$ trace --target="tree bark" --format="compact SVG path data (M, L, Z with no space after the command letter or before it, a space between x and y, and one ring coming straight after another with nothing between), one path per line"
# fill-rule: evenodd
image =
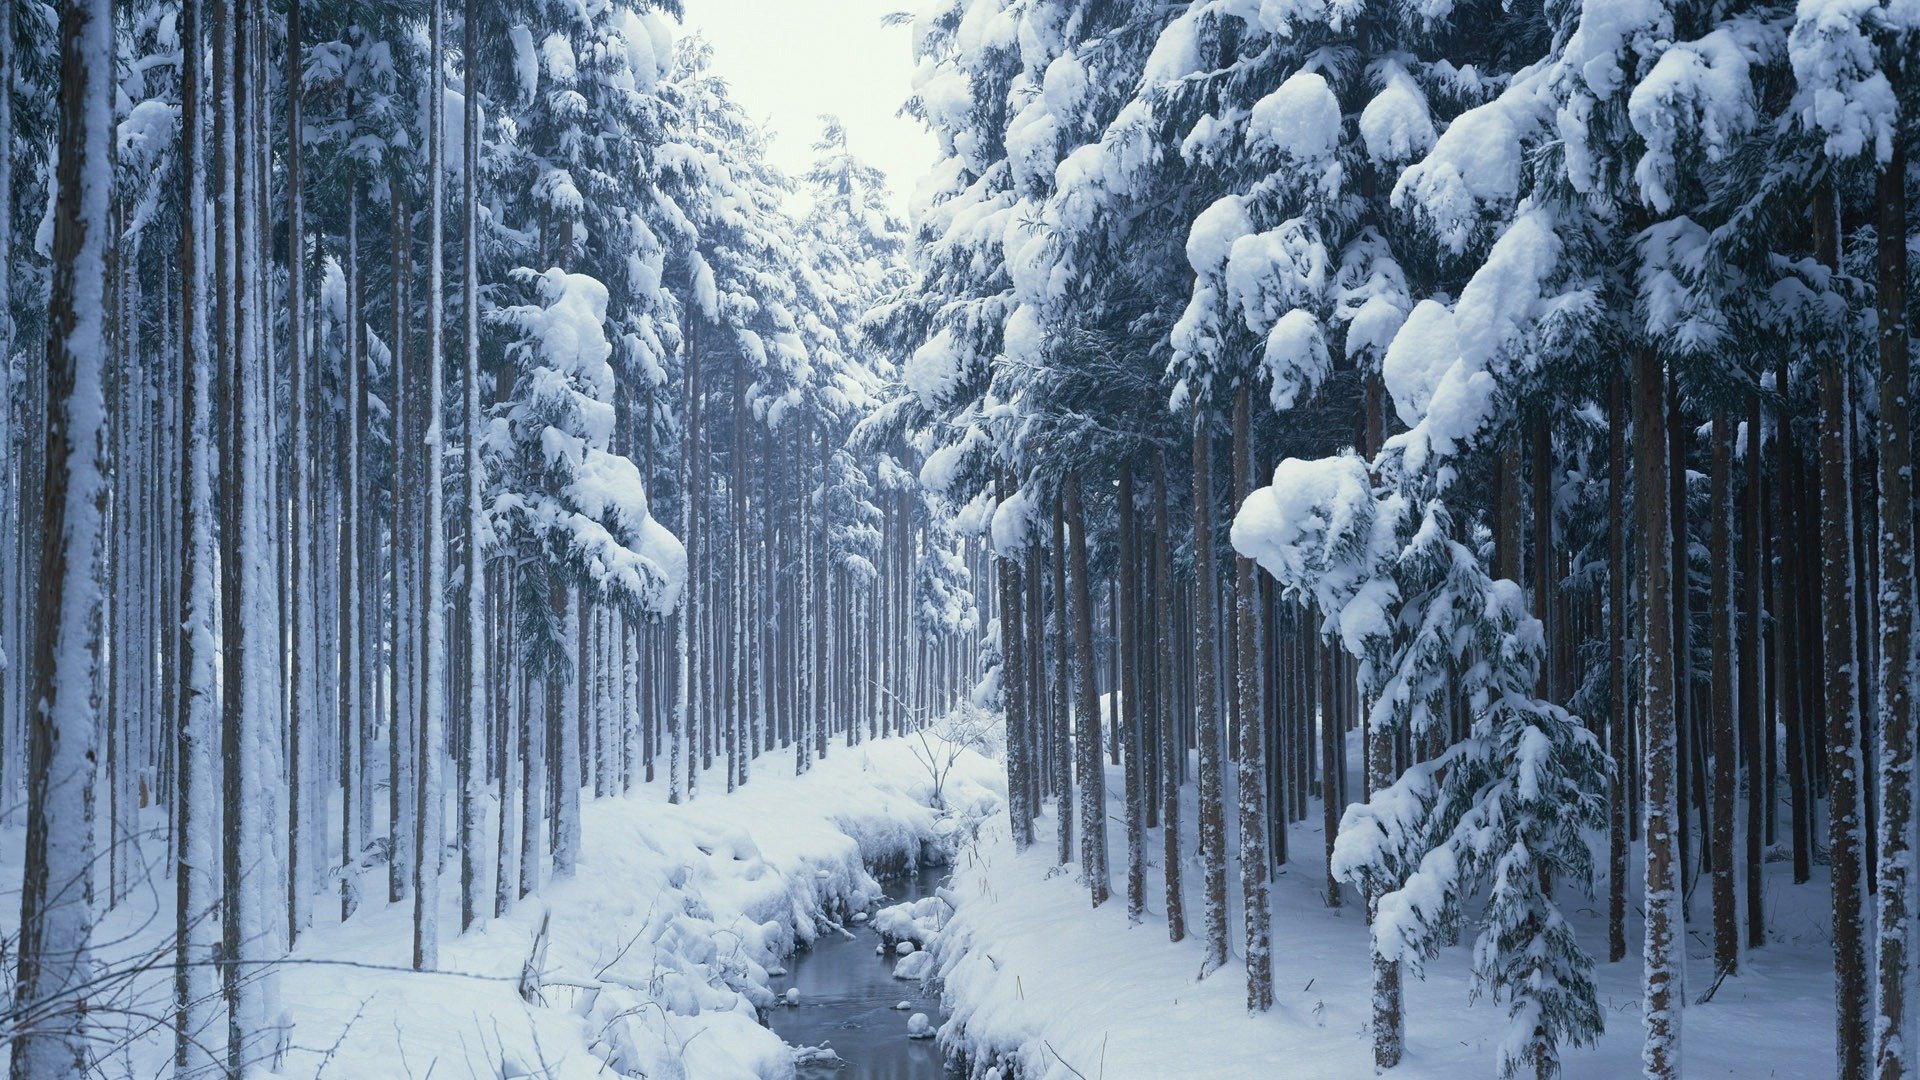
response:
M1628 643L1627 609L1626 498L1628 479L1626 463L1628 423L1625 375L1617 374L1610 380L1608 420L1608 567L1606 624L1609 680L1608 744L1613 767L1610 789L1608 924L1609 928L1608 961L1619 962L1626 956L1625 919L1629 847L1628 786L1629 734L1628 730L1629 692L1626 652Z
M1882 164L1877 183L1877 300L1879 360L1879 415L1877 425L1879 497L1879 564L1878 717L1881 799L1876 900L1878 1009L1874 1031L1874 1072L1884 1080L1898 1080L1910 1072L1906 1036L1906 998L1911 946L1912 835L1914 767L1914 720L1910 685L1914 579L1910 365L1906 287L1908 282L1904 136L1896 131L1890 160Z
M1169 496L1166 479L1166 454L1157 450L1154 465L1154 560L1156 641L1160 691L1154 703L1160 736L1162 774L1160 784L1163 855L1164 898L1169 939L1177 943L1186 937L1180 851L1180 760L1184 755L1175 728L1177 713L1172 692L1175 679L1174 632L1174 604L1170 547Z
M1221 967L1228 959L1228 927L1226 905L1225 829L1222 785L1221 738L1216 675L1217 652L1216 579L1213 546L1213 511L1211 439L1203 419L1195 417L1192 448L1195 563L1194 626L1195 707L1199 794L1199 845L1204 867L1206 946L1201 969L1203 976Z
M1862 912L1863 892L1860 708L1854 663L1854 569L1850 435L1853 401L1844 351L1831 348L1820 353L1820 436L1822 628L1825 731L1829 796L1829 840L1839 1078L1854 1080L1867 1076L1870 1039L1867 1024L1869 997ZM1818 192L1815 208L1815 245L1822 264L1839 267L1837 210L1830 186Z
M64 4L60 21L60 99L48 346L41 565L35 609L33 691L37 707L28 731L27 832L14 1003L23 1034L11 1046L14 1080L53 1080L87 1075L92 1055L86 988L91 972L94 783L98 716L97 683L103 648L102 599L96 578L103 537L106 479L99 462L104 450L104 380L109 359L102 324L110 192L109 152L113 55L112 10L108 0Z
M1645 773L1645 889L1643 1014L1647 1032L1642 1055L1643 1070L1650 1079L1672 1080L1680 1075L1681 950L1684 933L1676 832L1684 827L1676 789L1678 718L1672 608L1659 600L1673 590L1665 378L1660 359L1651 347L1642 346L1635 354L1632 382L1638 513L1642 543L1642 658Z
M1094 670L1092 616L1085 515L1078 476L1070 474L1065 482L1065 512L1071 535L1068 564L1072 590L1075 682L1077 687L1078 736L1076 746L1080 785L1082 832L1082 869L1094 908L1105 902L1109 895L1102 726Z
M1738 972L1739 943L1734 874L1735 845L1734 806L1737 771L1735 763L1735 701L1733 600L1732 479L1734 438L1732 415L1723 405L1713 413L1710 541L1711 579L1709 620L1712 655L1712 724L1713 738L1711 858L1715 972L1721 976Z

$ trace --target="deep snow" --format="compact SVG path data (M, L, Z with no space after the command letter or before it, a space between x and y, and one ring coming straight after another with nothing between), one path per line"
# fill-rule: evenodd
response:
M1191 859L1183 872L1189 937L1176 945L1166 939L1158 830L1149 841L1148 916L1130 925L1123 894L1092 910L1076 866L1055 869L1051 842L1015 853L1002 816L959 856L950 888L959 907L931 945L952 1017L939 1034L943 1045L970 1057L975 1078L1010 1063L1023 1080L1314 1077L1371 1077L1367 930L1358 897L1350 888L1340 909L1325 908L1324 840L1317 810L1289 831L1291 862L1280 868L1271 892L1276 1006L1263 1017L1246 1014L1244 969L1236 960L1202 981L1201 870ZM1685 1075L1755 1078L1831 1076L1835 1065L1827 883L1822 866L1806 885L1791 885L1791 862L1771 862L1767 869L1768 945L1743 955L1741 974L1724 981L1707 1004L1693 1005L1713 979L1709 897L1702 887L1692 899L1683 1037ZM1506 1023L1504 1005L1468 999L1468 948L1451 948L1406 986L1407 1052L1395 1080L1490 1077ZM1567 1080L1609 1080L1638 1074L1642 1038L1637 951L1623 961L1596 965L1607 1030L1597 1047L1564 1052ZM1593 901L1561 895L1584 947L1605 957L1605 883L1600 881ZM1228 870L1232 953L1242 952L1236 866ZM1124 820L1115 812L1108 820L1110 850L1125 851ZM1628 942L1639 944L1638 887L1630 887ZM1109 807L1122 807L1122 771L1108 766ZM1190 785L1181 825L1190 835L1197 822ZM1036 832L1052 836L1051 813ZM1225 803L1235 805L1230 775ZM1229 820L1229 852L1238 849ZM1189 834L1182 850L1198 850ZM1347 760L1361 760L1355 743Z
M751 782L730 795L711 788L684 805L669 805L664 782L583 806L584 849L576 878L549 881L502 918L458 937L458 858L449 848L440 925L445 929L438 973L408 972L412 903L383 904L384 887L369 888L359 913L342 925L334 895L315 896L316 920L280 973L287 1048L273 1077L354 1080L383 1077L538 1077L563 1080L622 1075L699 1080L783 1079L793 1075L793 1050L759 1022L758 1009L771 1005L786 956L883 896L867 867L912 861L1003 801L1002 768L979 754L964 753L944 782L946 814L928 808L931 780L906 739L835 748L804 777L791 776L790 757L781 752L761 758ZM161 1019L136 1023L135 1036L100 1061L103 1076L149 1077L169 1075L171 972L162 968L133 982L119 1004ZM162 949L172 925L172 882L157 878L104 918L98 938L105 961ZM532 1003L523 999L518 987L543 923L548 935ZM158 819L143 849L151 865L164 867L164 840ZM0 858L21 846L20 829L0 831ZM18 906L0 905L0 930L17 931Z

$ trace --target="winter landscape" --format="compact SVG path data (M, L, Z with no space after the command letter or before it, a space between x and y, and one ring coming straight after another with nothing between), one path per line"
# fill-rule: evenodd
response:
M13 1080L516 1080L1118 1080L1308 1078L1916 1077L1919 1034L1912 369L1920 1L1900 0L9 0L0 4L0 1027Z

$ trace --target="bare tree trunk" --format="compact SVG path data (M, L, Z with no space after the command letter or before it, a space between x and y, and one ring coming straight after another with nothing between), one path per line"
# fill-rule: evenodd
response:
M1009 552L997 558L998 572L1002 661L1001 678L1003 701L1007 719L1008 745L1007 759L1008 803L1012 834L1017 847L1023 849L1031 844L1033 836L1033 808L1027 804L1028 730L1030 723L1024 665L1023 619L1021 615L1021 589L1016 570L1017 558ZM1009 481L1002 477L998 486L1002 502L1012 495Z
M1628 717L1630 706L1626 652L1628 641L1627 611L1626 498L1627 485L1626 446L1628 423L1625 376L1617 374L1610 380L1608 420L1608 568L1606 621L1609 686L1608 744L1613 766L1610 791L1608 928L1609 932L1608 961L1619 962L1626 956L1625 918L1629 848L1628 779L1629 744Z
M1273 1005L1268 884L1267 807L1264 786L1267 762L1263 739L1265 719L1260 708L1259 675L1262 666L1256 620L1257 583L1254 562L1243 556L1236 556L1235 621L1238 657L1236 694L1241 718L1238 769L1238 802L1240 838L1240 871L1245 929L1245 953L1249 1012L1262 1013ZM1250 430L1250 390L1244 382L1236 393L1233 422L1235 506L1245 500L1255 487ZM1397 988L1398 963L1393 970Z
M1137 531L1134 502L1134 477L1131 461L1121 461L1117 497L1117 521L1119 554L1117 612L1121 625L1117 643L1124 660L1123 672L1116 672L1115 683L1124 712L1124 745L1125 808L1127 829L1127 900L1129 919L1136 922L1144 916L1146 900L1146 836L1147 800L1142 731L1144 707L1139 618L1140 614Z
M1684 931L1676 834L1684 825L1675 785L1678 726L1672 608L1660 600L1673 590L1665 379L1660 358L1649 346L1635 352L1632 379L1638 515L1642 540L1642 659L1645 735L1645 914L1643 1014L1647 1030L1642 1056L1643 1070L1649 1078L1672 1080L1680 1075L1680 1011L1683 995L1681 953Z
M1793 881L1799 885L1811 877L1812 817L1811 764L1802 705L1805 692L1801 671L1804 658L1801 631L1805 614L1801 609L1803 589L1796 549L1783 546L1779 554L1778 589L1779 607L1775 622L1775 673L1779 682L1780 726L1784 729L1792 822ZM1781 537L1801 537L1808 524L1799 518L1800 456L1794 444L1791 413L1785 404L1790 391L1790 359L1783 353L1777 365L1776 389L1784 403L1776 419L1775 439L1778 504L1777 528Z
M1183 755L1175 728L1177 713L1172 693L1175 671L1174 640L1175 621L1170 546L1169 498L1166 479L1166 455L1163 449L1156 452L1154 472L1154 551L1156 600L1154 605L1160 694L1156 696L1155 706L1160 734L1162 775L1160 781L1164 892L1169 939L1177 943L1186 937L1180 851L1180 759Z
M1910 687L1914 578L1910 365L1906 287L1908 283L1905 138L1896 131L1891 159L1882 164L1877 184L1877 234L1879 381L1878 449L1880 610L1878 664L1881 805L1876 895L1878 1012L1874 1029L1874 1072L1884 1080L1899 1080L1910 1072L1906 1042L1906 994L1910 963L1914 772L1914 720Z
M1223 966L1228 957L1228 930L1226 904L1225 835L1217 680L1217 584L1212 540L1214 508L1212 486L1211 439L1203 419L1196 417L1193 434L1193 495L1196 580L1194 598L1194 659L1196 683L1195 704L1199 794L1199 845L1204 867L1206 948L1201 969L1204 976Z
M1862 912L1863 886L1860 706L1854 664L1854 565L1851 485L1853 400L1844 350L1826 349L1819 356L1821 422L1819 463L1822 494L1821 545L1823 672L1829 795L1829 837L1839 1078L1853 1080L1867 1076L1869 1065L1869 991ZM1830 186L1817 196L1815 211L1815 245L1823 265L1838 268L1838 214Z
M1732 476L1734 437L1731 413L1722 406L1713 415L1709 551L1711 574L1709 623L1712 654L1712 726L1713 738L1711 859L1715 970L1718 976L1738 971L1739 945L1734 876L1735 729L1736 725L1733 606Z
M1070 749L1071 712L1068 705L1072 685L1068 598L1066 583L1067 547L1063 501L1055 498L1052 505L1052 532L1053 548L1051 562L1053 600L1055 676L1052 691L1051 728L1048 734L1054 771L1053 784L1056 801L1056 864L1064 866L1073 860L1072 848L1075 814L1073 792L1074 764Z
M1766 577L1761 554L1765 541L1761 511L1764 498L1762 485L1761 406L1757 390L1749 397L1746 417L1744 531L1741 600L1744 606L1744 632L1741 637L1739 704L1746 797L1745 864L1747 946L1760 947L1765 941L1763 903L1763 839L1766 829L1766 809L1771 797L1764 747L1772 739L1770 725L1763 725L1763 717L1772 715L1762 707L1764 635L1762 602Z
M1082 831L1082 869L1090 890L1092 906L1097 907L1109 897L1102 725L1094 674L1092 611L1087 560L1086 522L1077 475L1069 474L1065 482L1065 512L1071 535L1067 557L1074 616L1074 654L1079 716L1076 749L1080 787Z

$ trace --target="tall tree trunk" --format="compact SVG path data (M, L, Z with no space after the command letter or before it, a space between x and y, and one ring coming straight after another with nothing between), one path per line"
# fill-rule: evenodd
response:
M1896 131L1890 160L1882 164L1877 184L1877 234L1879 381L1878 449L1880 610L1878 664L1881 805L1876 896L1878 1009L1874 1032L1874 1072L1884 1080L1903 1078L1911 1071L1906 1043L1906 996L1911 949L1912 831L1914 768L1914 720L1910 685L1914 579L1910 366L1906 286L1908 281L1904 137Z
M1713 414L1709 550L1711 573L1709 624L1712 655L1712 727L1713 737L1711 861L1715 968L1717 976L1738 971L1739 944L1734 875L1734 804L1737 773L1734 756L1736 715L1734 666L1732 501L1734 432L1732 414L1722 405Z
M1763 601L1765 574L1761 555L1765 541L1762 517L1762 416L1758 388L1747 400L1745 455L1746 477L1740 597L1744 607L1744 632L1741 637L1739 702L1746 798L1745 863L1747 946L1757 948L1764 944L1763 878L1766 808L1771 796L1764 745L1772 741L1771 728L1762 718L1772 714L1763 709Z
M1031 844L1033 836L1033 808L1027 805L1028 785L1025 772L1030 766L1025 748L1028 738L1027 729L1031 722L1027 699L1027 681L1024 677L1024 621L1021 614L1021 588L1017 574L1017 556L1012 553L1003 553L996 560L998 571L1002 660L1001 675L1003 702L1007 718L1008 748L1007 758L1008 802L1012 834L1017 847L1023 849ZM999 483L1000 501L1005 502L1012 494L1010 482L1003 477Z
M305 349L302 309L306 292L301 138L288 138L285 157L287 261L286 350L293 428L290 451L291 497L287 503L290 518L291 628L287 745L288 815L286 902L287 941L294 944L308 919L304 832L318 827L303 816L303 800L310 799L318 774L310 760L318 754L314 639L313 598L309 577L312 571L312 490L307 482L309 457L307 403L312 375ZM303 130L300 4L289 3L286 16L286 120L289 133Z
M1265 718L1260 707L1259 673L1262 667L1256 617L1258 588L1253 560L1236 555L1235 624L1238 655L1236 694L1241 718L1238 769L1238 802L1240 838L1240 871L1244 920L1248 1011L1260 1014L1273 1005L1273 994L1268 893L1269 852L1267 847L1266 756L1263 740ZM1250 430L1250 391L1244 381L1236 394L1233 423L1235 505L1242 503L1255 487ZM1398 1020L1398 964L1394 963L1394 1019ZM1393 1061L1381 1065L1388 1068L1399 1059L1396 1050Z
M1778 554L1779 606L1775 621L1775 673L1779 682L1780 726L1784 729L1792 822L1793 882L1798 885L1810 880L1813 819L1810 757L1803 704L1806 691L1801 671L1805 659L1801 629L1805 615L1801 602L1804 589L1797 546L1783 545ZM1778 363L1775 385L1783 403L1775 422L1776 464L1778 501L1777 530L1782 538L1800 538L1810 523L1800 520L1800 486L1802 467L1792 432L1790 359L1783 354Z
M361 784L360 762L364 753L366 665L370 662L364 649L364 585L362 581L363 530L360 437L364 425L360 341L357 224L358 184L357 169L349 163L346 175L346 237L343 255L346 301L343 353L343 409L342 514L340 539L341 583L339 607L343 691L340 698L341 874L341 920L351 917L358 902L356 834L362 837L360 806L369 799ZM353 94L346 94L346 114L351 127Z
M1630 704L1626 651L1628 642L1627 599L1626 495L1628 484L1626 461L1628 424L1626 378L1618 373L1610 380L1608 420L1608 567L1606 624L1609 682L1608 744L1614 771L1610 784L1609 871L1608 921L1610 962L1620 962L1626 955L1625 918L1629 848L1628 781L1629 742L1628 723Z
M1082 832L1082 869L1089 887L1092 906L1097 907L1109 897L1102 725L1094 669L1091 593L1089 583L1086 521L1078 476L1070 473L1065 482L1065 512L1071 536L1067 557L1074 616L1074 652L1078 718L1076 751L1080 785Z
M61 7L59 127L47 358L48 384L41 564L34 630L33 693L38 706L29 726L27 832L15 990L16 1021L24 1033L12 1042L14 1080L53 1080L87 1075L92 1055L87 984L91 977L94 783L98 704L95 689L102 658L102 597L96 581L103 538L106 345L103 312L110 191L109 149L113 60L112 8L108 0L76 0Z
M1144 916L1146 900L1146 837L1147 799L1141 726L1143 711L1140 617L1137 531L1134 502L1134 476L1131 461L1121 461L1117 495L1117 521L1119 554L1117 612L1121 625L1117 643L1124 662L1122 672L1116 672L1115 684L1125 719L1123 728L1127 859L1127 900L1129 919L1136 922Z
M473 0L465 0L463 13L462 234L462 325L465 507L466 511L463 582L458 595L456 616L462 629L467 685L463 688L457 718L464 732L459 779L462 932L470 929L480 917L480 883L486 811L484 800L486 770L488 678L505 674L488 670L486 642L486 575L482 542L489 529L483 503L484 480L479 441L484 419L480 398L478 261L479 165L478 104L478 20L480 5ZM502 832L508 828L509 815L503 800L500 819Z
M1853 416L1853 399L1844 349L1823 349L1819 356L1822 618L1825 730L1829 795L1829 840L1839 1078L1855 1080L1867 1076L1870 1041L1867 1020L1869 994L1862 913L1863 887L1860 707L1854 662L1854 571L1850 428ZM1835 269L1839 264L1837 209L1831 187L1824 187L1815 199L1815 245L1822 263Z
M1228 957L1228 926L1226 906L1225 834L1217 680L1217 586L1213 548L1213 513L1211 438L1203 418L1195 417L1192 448L1195 564L1194 627L1195 704L1199 794L1199 846L1204 868L1206 946L1201 969L1204 976L1223 965Z
M1655 1080L1673 1080L1680 1075L1680 1011L1682 1003L1684 916L1681 910L1678 832L1684 825L1676 789L1676 750L1679 722L1671 606L1660 601L1674 589L1671 534L1665 379L1660 358L1651 347L1643 346L1635 352L1632 380L1637 503L1642 545L1642 658L1645 773L1645 888L1643 1014L1647 1031L1642 1057L1644 1074Z
M1071 862L1075 816L1073 789L1074 763L1070 750L1071 711L1068 704L1072 688L1070 620L1066 582L1067 546L1063 500L1052 501L1052 551L1051 564L1053 600L1055 676L1052 689L1051 726L1048 737L1053 768L1053 785L1056 801L1056 861L1061 867Z
M424 629L413 855L413 967L419 971L437 968L439 885L444 833L442 817L448 649L447 640L443 498L444 443L444 147L444 0L433 0L429 7L428 60L428 251L426 345L424 352L426 424L422 442L425 487L422 536L424 579L420 603Z
M1170 940L1177 943L1186 937L1180 851L1180 759L1185 755L1175 730L1177 714L1172 691L1175 678L1175 625L1168 493L1165 450L1157 450L1154 465L1154 525L1155 635L1158 654L1158 685L1161 691L1154 701L1160 735L1162 775L1160 781L1164 892L1167 927Z
M1668 476L1672 553L1671 624L1675 642L1677 731L1676 753L1680 768L1674 779L1681 816L1677 824L1677 854L1681 878L1680 903L1684 914L1690 914L1690 898L1697 876L1692 859L1691 832L1685 816L1690 809L1698 808L1701 838L1709 836L1704 778L1693 683L1687 465L1691 432L1685 416L1677 383L1667 387Z
M183 700L176 750L176 898L175 1073L181 1077L212 1074L222 1056L216 1004L219 933L213 916L219 901L216 873L217 818L213 812L219 685L217 662L218 583L215 574L213 375L208 351L206 288L206 168L202 130L201 0L185 0L177 30L186 47L182 70L182 219L180 252L183 449L182 471L186 495L181 530L188 546L180 592L186 606L178 672Z

